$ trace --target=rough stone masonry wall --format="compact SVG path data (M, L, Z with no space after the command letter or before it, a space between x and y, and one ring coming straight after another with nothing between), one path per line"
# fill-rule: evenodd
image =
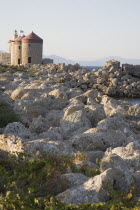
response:
M15 58L14 56L15 61L15 65L18 65L18 59L20 59L20 64L22 64L22 47L21 42L17 42L16 44L15 42ZM20 50L19 48L20 46Z
M44 58L42 61L42 64L46 65L47 64L53 64L53 59L48 58Z
M15 65L15 46L14 42L11 42L11 65Z
M11 54L9 53L0 53L0 63L5 64L10 64L11 62Z
M123 64L122 67L123 71L124 71L129 74L135 77L140 77L140 65L133 65L127 64Z
M31 57L31 63L34 64L41 64L42 62L42 52L43 44L39 43L22 43L22 64L24 65L28 64L28 57Z

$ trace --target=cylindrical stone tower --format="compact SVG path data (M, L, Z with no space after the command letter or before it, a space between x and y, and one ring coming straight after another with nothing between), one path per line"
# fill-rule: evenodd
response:
M11 65L15 65L15 44L13 40L11 42L10 40L11 48Z
M34 33L33 32L27 36L26 37L22 39L22 63L23 65L30 64L41 64L42 62L42 58L43 44L43 40Z
M22 64L22 39L26 36L22 35L24 36L21 36L15 39L14 43L15 45L15 53L14 57L15 63L14 65L18 65Z

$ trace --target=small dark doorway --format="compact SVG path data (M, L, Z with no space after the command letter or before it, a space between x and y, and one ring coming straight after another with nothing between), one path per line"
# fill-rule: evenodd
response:
M20 64L20 59L18 59L18 64Z
M31 57L28 57L28 63L31 63Z

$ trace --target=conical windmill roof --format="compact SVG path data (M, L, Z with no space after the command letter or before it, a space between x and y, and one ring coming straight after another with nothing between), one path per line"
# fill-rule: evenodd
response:
M29 35L25 36L22 40L23 43L43 43L43 39L42 39L33 32L32 31Z

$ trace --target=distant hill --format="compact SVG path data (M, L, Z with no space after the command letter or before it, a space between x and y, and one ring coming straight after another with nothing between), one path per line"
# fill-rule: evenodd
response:
M99 66L100 67L105 65L106 61L108 61L112 59L114 59L120 61L122 65L123 64L127 63L129 64L140 65L140 59L129 59L117 56L113 56L105 57L100 59L94 60L84 60L86 61L78 60L74 60L76 61L68 59L58 56L54 55L49 55L51 56L44 56L44 58L47 57L45 58L50 58L54 60L54 63L65 63L66 65L70 64L74 64L78 63L82 66L86 66L97 67Z
M128 59L116 56L108 56L110 57L105 57L97 60L85 61L80 61L80 65L89 66L104 66L106 62L107 61L108 61L112 59L114 59L120 61L122 65L123 64L127 63L129 64L140 65L140 59Z

